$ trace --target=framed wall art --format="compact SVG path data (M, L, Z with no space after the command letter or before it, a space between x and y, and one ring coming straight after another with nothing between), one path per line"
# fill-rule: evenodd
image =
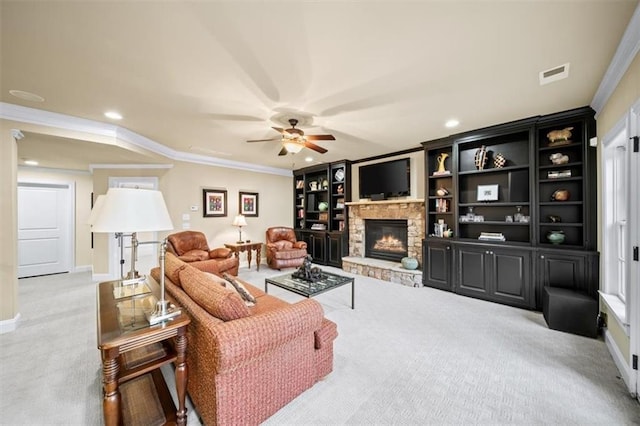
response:
M244 192L239 192L239 214L246 216L254 217L258 217L258 193Z
M498 201L498 191L499 185L495 184L493 185L477 185L477 201Z
M227 191L218 189L203 189L203 217L227 217Z

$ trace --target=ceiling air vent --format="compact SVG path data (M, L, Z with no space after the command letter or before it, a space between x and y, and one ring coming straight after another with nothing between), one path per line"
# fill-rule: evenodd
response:
M569 71L569 62L564 64L541 72L539 74L540 85L544 85L549 83L563 79L568 77Z

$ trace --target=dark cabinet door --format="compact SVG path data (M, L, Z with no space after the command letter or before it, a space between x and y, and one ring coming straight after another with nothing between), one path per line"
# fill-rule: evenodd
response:
M539 250L537 258L537 274L536 299L535 304L537 309L542 309L542 296L544 287L546 286L567 288L582 292L593 297L597 297L598 283L598 264L599 260L597 252L570 251L564 250L553 250Z
M432 240L424 241L423 260L423 285L449 291L453 291L452 274L452 246L450 242L444 242Z
M326 264L326 233L322 232L314 232L310 234L310 238L307 249L309 253L312 257L314 263L322 264Z
M530 308L534 307L532 291L532 265L531 250L512 248L504 248L496 246L466 245L457 245L455 252L457 281L455 289L457 293L519 307Z
M534 308L532 293L531 278L531 252L527 250L507 249L490 249L490 256L488 259L491 263L490 269L493 275L492 284L492 292L493 300L505 303L514 306L529 308Z
M343 247L343 241L344 233L331 233L331 232L327 234L327 264L333 266L340 268L342 267Z
M486 260L489 255L489 250L479 246L471 246L461 245L456 248L455 254L456 270L456 281L455 292L461 294L484 299L490 299L491 290L490 285L491 276L487 268L492 264Z

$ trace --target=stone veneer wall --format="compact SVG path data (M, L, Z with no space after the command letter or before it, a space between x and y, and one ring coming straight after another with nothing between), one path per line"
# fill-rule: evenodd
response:
M425 207L424 200L416 199L412 200L390 200L371 202L347 202L348 210L349 236L349 256L363 258L365 254L364 240L365 236L365 219L406 219L408 223L408 256L418 258L419 265L422 266L422 241L425 236Z

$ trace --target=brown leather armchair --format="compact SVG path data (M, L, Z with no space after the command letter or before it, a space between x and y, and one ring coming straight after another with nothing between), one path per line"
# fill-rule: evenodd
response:
M278 269L292 267L299 267L304 261L307 255L307 243L302 241L297 241L294 230L288 227L272 227L267 229L266 234L267 265L273 269Z
M237 257L233 257L231 249L223 248L209 249L208 243L204 233L197 231L182 231L168 236L167 251L172 253L181 260L188 263L200 270L220 275L225 272L235 276L238 274L239 261Z

